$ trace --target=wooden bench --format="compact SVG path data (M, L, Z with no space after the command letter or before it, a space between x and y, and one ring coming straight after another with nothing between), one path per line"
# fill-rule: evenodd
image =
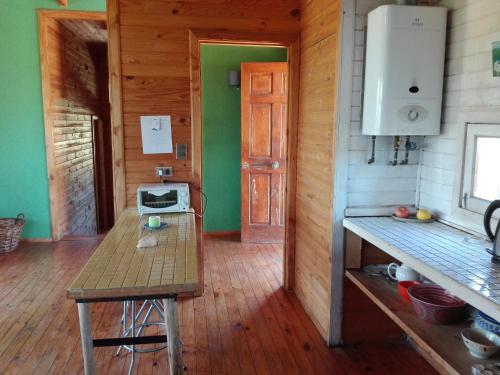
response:
M143 344L167 342L170 374L182 374L184 369L178 323L176 298L178 294L196 293L199 289L198 262L194 212L166 214L161 215L162 221L168 224L166 228L152 232L158 243L156 247L136 249L139 238L151 232L143 228L148 216L141 217L135 209L127 209L104 239L67 291L67 298L74 299L78 306L85 375L95 374L95 365L93 353L93 347ZM155 336L127 337L96 339L92 338L89 304L95 302L128 301L146 299L161 299L164 305L165 315L166 335Z

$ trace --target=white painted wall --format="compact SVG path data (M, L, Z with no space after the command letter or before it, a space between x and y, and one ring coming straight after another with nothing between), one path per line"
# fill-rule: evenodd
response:
M362 98L364 59L367 14L380 5L396 3L394 1L380 0L356 0L355 5L355 35L353 43L352 91L351 98L351 118L348 131L349 135L348 158L347 203L346 212L347 216L354 215L387 214L393 212L394 206L403 205L415 205L419 158L419 152L411 152L409 165L388 166L389 161L393 160L394 141L393 137L377 137L376 143L375 164L366 164L371 155L371 137L363 136L361 132ZM422 137L412 137L412 140L421 143ZM400 151L399 156L400 162L404 157L404 151Z
M500 40L500 0L443 0L436 4L449 8L443 107L441 135L426 137L421 161L421 174L418 181L419 189L417 205L435 210L440 217L455 224L479 231L482 231L481 215L471 214L457 207L460 197L458 186L461 182L461 165L465 126L465 122L500 122L500 79L492 77L491 42Z

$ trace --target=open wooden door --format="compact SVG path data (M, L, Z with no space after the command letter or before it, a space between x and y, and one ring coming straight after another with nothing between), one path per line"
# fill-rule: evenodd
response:
M288 95L288 63L241 63L241 111L242 115L241 124L242 153L241 160L241 187L242 191L241 204L241 238L242 242L273 243L280 243L284 242L286 166L287 101Z

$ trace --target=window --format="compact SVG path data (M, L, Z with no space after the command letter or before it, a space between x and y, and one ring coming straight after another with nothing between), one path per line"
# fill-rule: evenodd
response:
M464 168L462 190L462 198L461 207L477 213L483 214L490 202L496 199L500 199L500 124L476 124L468 123L467 128L464 161Z

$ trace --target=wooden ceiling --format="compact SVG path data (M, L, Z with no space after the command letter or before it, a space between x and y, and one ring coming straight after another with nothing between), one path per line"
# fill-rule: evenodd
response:
M106 22L102 21L87 20L69 19L65 19L60 21L62 24L74 33L79 36L79 38L87 42L103 43L107 43L108 37Z

